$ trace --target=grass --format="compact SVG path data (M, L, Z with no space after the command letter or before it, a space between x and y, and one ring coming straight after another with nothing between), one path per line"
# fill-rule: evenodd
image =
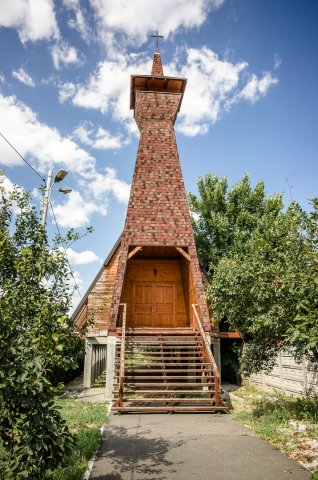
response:
M66 421L69 429L75 440L75 446L72 454L65 460L64 465L59 467L46 478L52 480L82 480L89 461L98 450L100 445L100 428L105 424L107 419L106 404L104 403L94 404L74 398L60 398L56 402L60 409L61 415Z
M92 386L92 388L101 388L105 387L106 381L106 372L103 372L100 376L96 378Z
M237 401L233 398L233 408L232 415L234 420L243 423L249 427L259 436L269 442L305 467L313 471L318 467L318 455L315 449L315 442L318 437L318 396L293 397L284 395L276 392L272 393L264 392L248 386L243 386L235 392L235 396L240 397L242 401ZM318 469L313 474L313 479L318 480Z

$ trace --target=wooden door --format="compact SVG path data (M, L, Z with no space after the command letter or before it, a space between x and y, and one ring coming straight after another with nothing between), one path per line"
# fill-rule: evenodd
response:
M154 326L159 327L176 327L176 291L175 284L161 283L157 283L155 286L155 297L154 320Z
M128 321L129 326L138 328L145 327L176 327L176 287L174 283L134 282L132 288L131 321Z
M132 317L129 323L133 327L153 327L153 310L155 294L154 289L154 284L146 282L139 282L133 284L132 300Z

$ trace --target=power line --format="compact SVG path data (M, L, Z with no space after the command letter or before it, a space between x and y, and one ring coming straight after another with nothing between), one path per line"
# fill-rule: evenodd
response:
M75 288L77 291L80 297L82 298L79 287L77 283L72 269L66 252L66 248L64 246L64 251L70 271L72 277L74 282ZM61 237L60 229L58 224L57 221L53 207L51 200L49 201L53 217L58 233L60 236Z
M0 131L0 135L6 142L17 154L41 179L41 180L45 182L45 178L33 167L32 166L20 153L10 142ZM66 249L64 247L64 252L65 252L68 265L70 269L70 272L74 282L75 288L78 292L79 296L82 297L72 269L68 258L66 253ZM49 201L56 227L59 235L61 236L60 228L59 227L51 201Z
M0 135L6 142L18 155L37 175L45 182L45 178L40 175L40 173L35 170L32 166L18 151L9 141L0 131Z

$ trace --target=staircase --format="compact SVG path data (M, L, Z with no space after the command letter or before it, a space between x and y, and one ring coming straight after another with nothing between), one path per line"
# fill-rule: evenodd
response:
M121 343L117 343L116 349L114 395L112 410L119 413L128 412L211 412L228 410L220 396L221 391L218 372L212 355L203 331L187 329L179 333L162 330L155 333L144 333L126 332L124 327L122 333Z

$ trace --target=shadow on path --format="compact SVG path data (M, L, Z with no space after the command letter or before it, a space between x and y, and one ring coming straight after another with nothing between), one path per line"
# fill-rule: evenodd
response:
M172 449L181 447L185 442L181 440L179 441L168 441L162 437L156 438L151 438L144 436L150 433L150 430L138 433L139 426L130 428L126 428L122 426L113 426L106 434L104 438L104 448L102 453L99 457L100 461L105 457L111 465L114 473L106 473L94 472L94 478L101 480L122 480L122 474L130 471L132 479L138 479L140 475L150 480L162 480L169 479L169 474L175 473L180 463L172 462L164 458Z

